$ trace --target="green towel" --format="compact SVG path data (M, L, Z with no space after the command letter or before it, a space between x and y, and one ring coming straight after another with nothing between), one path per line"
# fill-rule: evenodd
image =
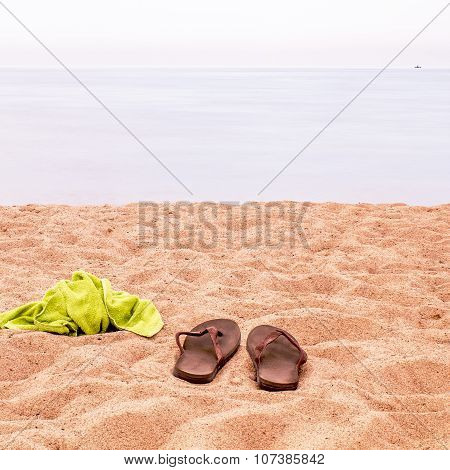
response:
M0 328L34 330L76 336L83 333L89 335L93 334L104 333L110 325L116 329L127 330L143 336L150 337L160 331L163 326L163 322L157 309L153 303L147 300L141 300L136 296L123 292L113 291L109 280L101 279L83 271L78 271L72 274L72 280L61 280L54 287L47 291L42 301L29 303L15 309L0 314Z

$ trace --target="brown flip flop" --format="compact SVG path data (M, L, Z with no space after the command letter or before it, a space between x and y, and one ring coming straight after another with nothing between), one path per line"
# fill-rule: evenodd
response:
M294 390L298 387L300 367L307 361L307 355L293 336L284 330L267 325L260 325L252 330L248 336L247 343L247 350L253 362L256 372L256 380L261 389L272 391Z
M239 347L241 338L240 330L236 322L226 319L217 319L208 321L200 324L189 332L178 332L176 335L176 341L181 353L174 367L173 372L174 376L192 383L201 384L211 382L215 377L219 371L234 354ZM181 345L180 338L181 335L187 335L183 345Z

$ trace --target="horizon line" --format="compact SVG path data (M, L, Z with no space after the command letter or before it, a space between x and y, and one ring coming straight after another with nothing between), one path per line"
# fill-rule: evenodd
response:
M85 69L175 69L173 70L182 69L253 69L257 70L266 69L280 69L284 70L301 69L323 69L346 70L371 70L378 69L380 66L327 66L323 65L319 66L314 66L310 65L304 66L274 66L264 65L252 66L234 65L212 66L189 66L181 65L177 66L157 65L153 66L147 65L103 65L99 66L93 65L72 65L72 68ZM0 69L59 69L59 67L52 65L0 65ZM413 64L409 66L402 66L392 67L389 69L402 69L407 70L416 68L417 65L422 69L449 70L450 66L426 66L418 64Z

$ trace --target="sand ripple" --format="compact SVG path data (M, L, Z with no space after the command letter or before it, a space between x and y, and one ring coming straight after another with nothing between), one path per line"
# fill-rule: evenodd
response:
M448 445L448 389L449 377L448 331L450 290L449 261L449 205L429 208L400 205L367 205L311 204L301 222L310 248L301 245L246 248L227 247L224 236L216 247L186 246L178 249L138 246L138 206L102 207L33 206L0 208L0 311L40 297L50 285L80 268L111 279L113 286L154 298L167 324L161 333L149 340L124 332L73 339L41 333L0 331L0 441L8 448L92 449L305 448L441 448ZM290 329L310 355L297 391L275 394L259 391L252 379L253 370L244 346L211 385L196 386L177 380L170 373L177 351L173 336L177 330L189 328L211 317L230 317L240 323L244 341L251 328L264 322ZM237 214L230 225L233 232L243 230ZM281 216L273 222L279 228L288 230L287 222ZM250 219L248 227L257 228L257 222Z

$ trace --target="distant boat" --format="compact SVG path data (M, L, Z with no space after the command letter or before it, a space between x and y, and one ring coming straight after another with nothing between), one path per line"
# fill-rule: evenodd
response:
M413 68L419 69L420 68L422 67L418 65L417 65Z

